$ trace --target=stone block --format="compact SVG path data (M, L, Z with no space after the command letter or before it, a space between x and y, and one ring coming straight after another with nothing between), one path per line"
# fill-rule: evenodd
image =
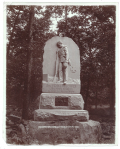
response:
M65 110L61 109L37 109L39 110L35 110L34 113L34 120L37 121L52 121L67 120L74 120L83 121L87 121L89 120L89 116L88 111L84 110L69 110L63 109Z
M42 85L42 92L45 93L59 93L74 94L79 94L80 92L80 84L71 84L73 83L69 84L71 83L65 85L62 83L56 83L58 84L51 82L53 83L43 82Z
M38 140L39 144L76 144L96 144L101 143L101 135L102 133L100 123L96 121L88 120L90 121L84 122L79 122L75 121L74 124L71 124L71 121L61 121L51 122L53 121L47 122L29 121L29 123L27 127L28 129L28 135L29 135L33 138L37 140Z
M62 94L46 93L42 93L40 99L40 104L39 102L40 108L41 109L46 109L44 108L49 109L70 109L83 110L84 108L84 101L81 94Z
M43 80L47 82L48 82L48 74L43 74Z

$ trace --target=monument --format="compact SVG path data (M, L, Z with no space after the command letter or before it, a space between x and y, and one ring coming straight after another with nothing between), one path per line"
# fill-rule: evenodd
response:
M65 140L69 136L73 141L67 143L97 143L100 141L101 131L100 123L95 121L89 120L89 116L88 111L84 110L84 101L80 92L81 85L80 78L80 52L78 47L75 42L71 39L67 37L62 37L56 36L47 41L44 48L43 63L43 74L42 89L42 93L39 100L39 109L34 111L34 121L38 122L37 126L38 128L39 135L41 139L44 143L48 143L53 137L52 142L59 143L59 137L65 138L60 143L66 143Z

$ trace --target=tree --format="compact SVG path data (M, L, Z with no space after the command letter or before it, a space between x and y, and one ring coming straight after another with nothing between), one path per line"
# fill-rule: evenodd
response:
M89 92L90 94L90 88L92 88L93 81L100 80L99 83L94 83L98 86L100 86L104 84L110 88L111 85L114 86L112 82L112 77L114 81L115 80L114 75L114 65L115 45L115 7L113 6L72 6L74 7L69 7L68 10L76 14L75 16L67 18L67 36L71 38L76 42L79 47L81 55L81 62L82 70L81 68L82 91L84 95L85 103L85 108L87 109L88 98L90 97ZM64 19L58 23L59 32L65 32L66 27L65 29L66 24ZM95 91L92 92L96 92L96 98L98 95L98 91L93 90ZM107 81L105 80L109 80L109 87ZM110 76L106 75L106 70L108 75ZM111 91L111 95L114 94ZM110 67L111 65L111 69L109 69ZM114 98L111 99L114 100Z
M26 97L23 101L23 105L22 118L24 119L28 119L28 111L30 96L30 85L31 77L32 61L32 50L30 48L32 40L32 28L34 16L34 8L32 5L30 8L29 19L28 34L29 32L28 40L28 44L27 48L28 46L27 53L27 66L26 70L27 72L25 85L24 85L25 87Z
M7 87L8 91L7 93L9 102L10 94L11 96L11 91L14 90L14 95L18 93L16 92L15 94L15 88L18 88L18 90L22 90L20 89L23 88L23 95L22 97L18 97L21 103L23 102L23 118L27 119L28 117L28 111L29 103L31 102L31 98L33 98L33 94L37 92L33 93L32 91L32 97L31 96L31 86L36 82L38 83L36 84L41 84L42 78L42 60L43 48L46 40L48 40L52 35L53 37L53 33L49 33L49 26L51 23L50 19L51 13L48 12L50 12L50 8L49 8L44 11L41 9L44 7L39 6L35 6L31 8L31 6L23 6L19 7L13 6L8 6L7 8L7 12L8 40L9 54L8 52L9 57L7 57L8 62L7 71L7 81L8 79ZM33 16L32 14L33 8L35 12L34 19L34 23L32 20L31 16ZM16 17L15 12L19 12L18 16L17 17L17 21L15 22ZM32 60L36 70L33 71ZM14 31L12 33L11 30L12 26L14 26ZM34 77L34 82L30 80ZM41 17L37 16L37 18L36 15L41 15ZM39 95L41 91L39 88ZM16 23L12 23L10 22L14 22ZM33 51L34 49L34 52L30 52ZM20 12L19 10L20 7ZM10 25L13 24L15 25ZM36 75L37 77L34 76ZM38 87L37 90L38 92Z

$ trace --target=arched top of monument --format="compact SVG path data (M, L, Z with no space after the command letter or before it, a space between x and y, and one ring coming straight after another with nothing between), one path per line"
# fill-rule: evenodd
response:
M55 37L53 37L47 41L46 40L45 47L49 42L53 42L54 45L55 41L57 43L59 41L61 41L64 45L68 46L70 43L74 45L75 46L76 44L76 49L80 50L79 49L79 47L77 45L71 38L67 37L53 36ZM45 48L44 47L44 49L45 49Z
M80 56L79 47L77 45L71 38L67 37L62 37L56 36L54 37L53 37L47 41L44 48L43 63L43 74L48 74L50 76L54 77L55 73L56 57L56 52L59 48L57 46L57 42L60 41L64 44L62 45L66 45L68 50L69 56L71 63L72 67L70 67L68 69L68 77L72 78L73 79L80 79ZM77 70L75 71L71 71L71 68L74 70Z

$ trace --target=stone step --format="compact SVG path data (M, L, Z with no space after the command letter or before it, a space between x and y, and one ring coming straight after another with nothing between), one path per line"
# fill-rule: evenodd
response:
M37 121L54 121L65 120L69 120L67 119L71 120L86 121L90 120L89 119L89 116L88 111L84 110L76 110L60 109L37 109L39 110L35 110L34 113L34 120Z
M78 122L74 121L74 125L72 125L69 123L70 125L66 125L66 121L62 122L61 121L53 123L49 121L50 122L43 122L33 121L29 121L27 128L29 128L28 130L28 134L32 137L37 139L40 145L41 144L71 144L69 143L76 144L93 144L100 143L102 131L101 132L101 127L99 122L90 120L86 122Z
M84 101L81 94L62 94L58 93L60 94L54 93L42 93L40 97L40 101L39 105L40 109L70 109L83 110L84 108Z

